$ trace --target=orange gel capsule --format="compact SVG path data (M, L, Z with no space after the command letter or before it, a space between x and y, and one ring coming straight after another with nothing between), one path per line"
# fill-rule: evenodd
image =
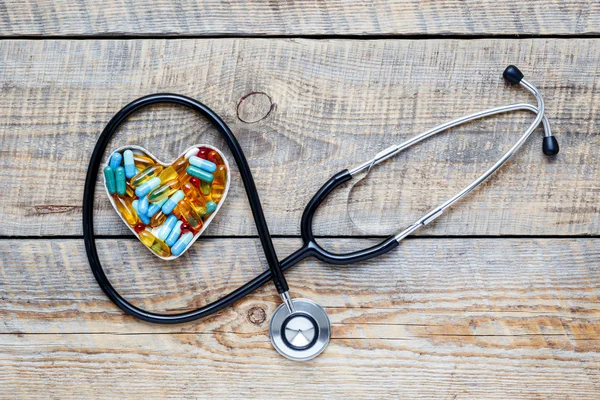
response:
M209 152L207 156L207 160L214 163L214 164L219 165L224 164L223 160L219 154L215 151L213 150Z
M163 170L163 167L159 165L154 165L146 168L132 178L130 182L131 185L134 189L153 178L160 175Z
M125 195L128 197L133 198L135 197L135 195L134 191L130 185L129 181L126 186L126 191Z
M150 218L150 227L155 228L163 224L167 218L167 215L166 215L160 210Z
M134 157L134 161L135 167L141 171L147 168L148 167L156 164L154 160L148 156L144 155L140 153L133 153Z
M214 179L212 183L211 193L211 197L214 202L218 203L221 199L225 190L227 179L227 169L225 165L219 164L214 174Z
M192 229L201 230L203 222L200 216L187 200L183 199L177 205L173 212L178 218L186 221Z
M188 181L182 185L182 189L184 192L189 203L200 216L206 214L206 200L199 191L192 183Z
M166 168L165 168L159 176L161 183L165 183L169 181L174 180L178 178L178 174L176 170L171 166L170 166Z
M137 214L134 209L132 205L132 199L128 197L119 197L116 193L113 197L118 210L121 215L130 226L134 227L139 221Z
M172 164L172 166L178 174L186 169L189 164L187 159L185 157L181 157Z
M169 197L174 193L180 188L180 184L178 180L172 180L166 182L149 193L148 198L151 203L158 203L165 199Z
M168 257L171 255L171 251L168 245L163 241L159 239L147 230L143 230L138 233L140 240L145 245L158 255L164 257Z

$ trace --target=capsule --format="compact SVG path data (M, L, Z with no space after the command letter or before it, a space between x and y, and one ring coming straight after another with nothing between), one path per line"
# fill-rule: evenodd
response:
M116 193L120 195L125 195L127 186L126 183L125 172L123 167L120 166L115 169Z
M177 191L180 187L179 181L175 180L171 180L163 184L151 192L148 197L151 203L157 203L170 196Z
M199 216L203 216L207 213L206 200L205 200L202 195L200 198L192 198L186 199L188 202L193 208Z
M157 213L162 207L162 205L169 199L165 198L164 200L158 203L150 203L147 214L150 218L151 217Z
M208 161L213 163L216 165L224 164L222 157L219 155L217 151L213 150L208 153L207 158Z
M163 213L167 215L171 213L177 205L185 196L184 192L182 190L178 190L164 203L161 209Z
M212 149L205 147L203 147L199 149L197 154L195 155L198 157L203 159L207 159L208 154L211 150Z
M178 174L176 170L171 166L170 166L166 168L160 173L159 178L160 178L162 183L165 183L172 180L176 180L178 178Z
M136 224L134 228L134 231L139 234L140 232L146 228L146 226L145 224L140 222L141 223Z
M172 247L171 252L174 256L178 256L182 253L192 240L194 236L192 232L188 232L184 234L183 234Z
M137 187L135 190L135 194L140 198L145 196L155 189L159 186L160 186L160 179L157 177L155 177Z
M174 215L170 215L162 226L159 231L157 237L162 240L166 240L166 239L169 235L175 226L176 222L177 224L178 218Z
M201 181L200 188L201 193L206 197L210 196L211 192L211 184L207 182Z
M184 170L188 165L188 160L184 157L180 157L182 158L177 159L171 166L179 173Z
M141 213L147 215L149 206L149 201L147 195L139 200L139 213Z
M211 196L212 200L218 203L221 199L224 193L226 185L227 179L227 169L225 165L219 164L214 174L214 179L212 183Z
M201 198L205 201L199 189L195 186L194 186L192 182L189 181L184 183L181 187L187 199L192 199Z
M185 220L189 224L192 229L201 229L203 223L200 216L189 203L187 200L183 199L178 202L177 206L173 211L176 216Z
M198 148L193 148L186 152L186 154L184 156L185 159L189 159L192 156L198 155L197 154L199 150Z
M181 226L183 222L178 220L166 239L165 242L169 247L173 246L180 236L181 234Z
M139 237L143 244L150 248L153 252L162 257L168 257L171 255L171 251L169 247L165 242L159 239L147 230L144 230L139 233Z
M114 170L109 166L106 166L103 171L105 179L105 184L109 194L113 194L116 193L116 183Z
M131 187L129 183L130 182L127 182L126 187L126 196L133 198L135 195L134 191Z
M123 154L124 162L125 174L128 179L132 178L137 174L137 170L134 161L134 156L132 151L130 150L126 150Z
M163 170L163 167L160 165L153 165L146 168L136 175L131 179L131 184L134 189L153 178L159 176Z
M205 215L208 215L215 211L217 207L217 205L215 202L211 201L210 201L206 203L206 205L207 211Z
M187 174L197 178L203 181L210 183L213 181L214 177L212 174L199 168L195 166L189 165L186 170Z
M135 211L138 217L143 223L147 225L150 224L150 218L145 214L141 212L140 208L140 204L139 200L135 199L132 203L132 207Z
M206 160L203 159L196 156L192 156L189 160L190 165L196 166L197 167L203 170L211 173L215 171L217 167L217 165L210 161Z
M136 168L137 168L141 171L147 168L148 167L156 164L154 160L148 156L145 155L140 153L133 153L134 161Z
M132 199L125 197L119 197L116 193L113 197L115 203L120 214L127 223L132 227L136 225L139 221L137 213L132 205Z
M110 160L109 165L113 170L120 166L123 159L123 156L118 152L114 152L111 156Z
M155 228L161 225L166 221L167 217L162 211L159 211L150 218L150 227Z

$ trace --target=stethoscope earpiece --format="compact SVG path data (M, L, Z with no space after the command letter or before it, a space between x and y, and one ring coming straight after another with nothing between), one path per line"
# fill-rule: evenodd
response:
M559 153L559 145L557 139L553 136L545 136L543 139L543 153L547 156L551 156L555 155Z
M306 299L293 299L293 312L285 302L277 308L271 320L269 333L271 341L275 349L286 358L297 361L307 361L313 359L323 352L329 342L331 331L330 321L324 309L313 301Z

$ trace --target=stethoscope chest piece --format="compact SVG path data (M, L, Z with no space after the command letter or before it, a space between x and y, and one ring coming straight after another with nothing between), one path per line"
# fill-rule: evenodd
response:
M324 309L320 306L312 301L305 299L293 299L293 303L295 311L291 313L285 304L281 304L276 310L271 320L270 327L270 336L272 344L280 354L289 359L297 361L305 361L313 359L321 353L326 347L329 342L331 330L330 321Z

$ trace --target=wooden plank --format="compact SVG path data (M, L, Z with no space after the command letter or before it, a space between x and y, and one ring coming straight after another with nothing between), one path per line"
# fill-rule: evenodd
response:
M0 241L0 368L0 396L27 397L43 388L47 396L55 398L92 397L267 397L271 394L301 390L311 396L381 397L385 396L463 398L597 398L600 380L600 308L599 239L411 239L385 257L350 267L330 267L310 259L287 273L294 295L311 298L325 306L334 325L331 344L322 356L304 365L280 358L271 347L267 335L269 317L279 302L270 284L215 316L195 323L172 326L151 325L125 316L105 298L88 269L81 240L5 239ZM260 250L256 239L210 239L194 246L181 260L163 264L141 248L133 239L109 239L98 241L101 257L118 289L139 304L154 310L179 311L215 298L261 270ZM326 239L324 246L345 252L365 242L357 239ZM290 253L299 243L294 239L276 239L280 255Z
M597 138L600 92L596 84L600 62L600 40L448 40L400 41L224 39L220 40L36 41L13 40L0 42L0 136L2 143L0 162L0 235L80 235L83 184L89 156L104 125L119 108L139 96L155 92L178 92L200 99L222 115L238 137L251 162L272 234L297 235L302 209L321 184L338 171L361 163L381 150L447 120L488 107L519 101L532 101L530 96L504 84L499 75L508 63L517 63L545 95L548 114L563 151L555 160L542 156L540 132L500 172L419 235L597 235L600 230L600 192L596 184L600 179L600 143ZM522 114L469 125L423 143L373 171L371 180L357 188L349 209L369 232L391 231L407 225L469 183L506 151L531 119L531 115ZM193 142L208 142L223 148L223 143L201 119L180 108L157 107L133 117L108 146L112 148L132 142L146 147L162 158L171 159ZM240 179L233 170L234 180L227 203L207 235L255 235ZM317 217L315 232L322 235L356 235L344 213L347 188L333 194ZM96 202L96 231L101 234L130 234L101 193Z
M344 0L324 2L315 0L296 2L267 2L259 0L224 2L216 0L190 1L186 0L145 2L140 0L110 0L99 3L92 0L76 0L68 2L53 0L9 0L3 5L0 23L0 35L18 35L44 36L53 35L300 35L483 35L598 34L600 25L600 6L595 0L549 0L529 2L518 2L507 0L452 0L441 2L412 0L394 1L361 1Z

